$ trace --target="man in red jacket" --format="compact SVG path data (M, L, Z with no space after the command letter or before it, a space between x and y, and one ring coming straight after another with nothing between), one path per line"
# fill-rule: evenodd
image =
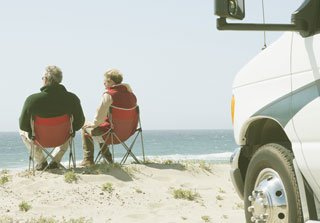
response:
M108 116L110 105L123 108L131 108L136 106L137 100L130 87L128 84L122 84L123 77L119 70L111 69L105 73L104 85L107 91L103 94L101 102L98 108L94 119L92 123L88 123L83 126L82 131L83 153L83 160L81 164L83 166L89 166L94 164L94 146L92 136L99 136L108 131L110 125L107 118ZM107 145L103 148L101 148L102 154L108 161L109 163L113 162L111 154ZM102 143L99 145L102 146Z

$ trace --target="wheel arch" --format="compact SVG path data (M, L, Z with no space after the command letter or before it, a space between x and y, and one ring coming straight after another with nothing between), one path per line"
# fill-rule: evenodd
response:
M244 145L239 157L239 163L238 163L242 178L244 182L248 166L251 159L253 155L257 150L260 146L270 143L275 143L279 144L283 146L288 150L292 151L291 143L287 135L282 127L279 122L269 117L255 117L250 120L245 126L242 131L242 135L240 137L244 140Z

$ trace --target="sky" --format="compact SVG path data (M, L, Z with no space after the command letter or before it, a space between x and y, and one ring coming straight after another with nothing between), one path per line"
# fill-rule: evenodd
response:
M30 94L37 93L42 86L42 78L46 65L58 65L62 70L64 75L62 85L79 97L87 120L92 120L104 90L103 75L108 69L116 68L122 71L125 83L129 83L137 97L141 112L142 127L149 130L186 129L231 129L230 104L232 93L232 82L238 70L259 52L263 46L263 32L227 31L217 31L216 26L216 17L214 13L214 2L209 0L67 0L46 1L42 0L14 0L8 1L0 0L0 96L1 102L0 131L19 131L18 121L24 101ZM264 0L266 22L289 23L292 12L300 6L302 0ZM260 0L247 0L245 4L246 8L246 17L244 22L262 22L262 5ZM278 39L283 32L267 32L267 45Z

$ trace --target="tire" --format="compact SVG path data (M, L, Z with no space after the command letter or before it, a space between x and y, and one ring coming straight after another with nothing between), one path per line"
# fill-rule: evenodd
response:
M298 187L292 163L293 155L291 151L280 145L276 144L267 144L260 147L253 156L249 164L246 175L244 189L244 198L246 222L254 222L258 223L262 222L269 223L301 223L303 222L300 198Z

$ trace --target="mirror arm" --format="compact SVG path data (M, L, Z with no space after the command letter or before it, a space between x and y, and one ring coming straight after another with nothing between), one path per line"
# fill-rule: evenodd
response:
M221 17L217 19L217 29L220 30L236 30L257 31L305 31L307 26L303 24L305 23L285 24L265 24L245 23L228 23L224 17Z

